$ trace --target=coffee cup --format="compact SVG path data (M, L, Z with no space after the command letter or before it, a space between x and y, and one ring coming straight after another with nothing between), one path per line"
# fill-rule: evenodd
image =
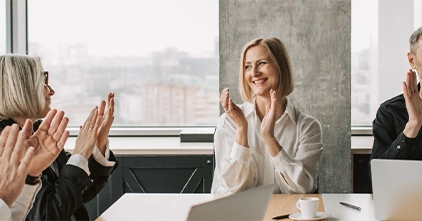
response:
M319 198L315 197L302 197L297 201L296 206L301 212L302 218L314 218L316 217L319 204Z

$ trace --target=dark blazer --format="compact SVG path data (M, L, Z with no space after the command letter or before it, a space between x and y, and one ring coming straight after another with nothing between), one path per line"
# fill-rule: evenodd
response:
M118 165L117 161L113 167L105 167L95 161L92 156L88 159L88 163L91 174L88 176L85 171L78 167L71 165L66 165L67 161L71 154L63 150L52 164L42 172L41 181L42 179L42 187L38 193L32 208L25 220L70 220L73 215L76 220L89 220L89 216L84 204L94 198L106 184L110 175ZM16 123L11 119L0 121L0 132L7 126ZM34 132L38 129L41 121L34 122ZM109 161L116 161L116 159L111 151Z

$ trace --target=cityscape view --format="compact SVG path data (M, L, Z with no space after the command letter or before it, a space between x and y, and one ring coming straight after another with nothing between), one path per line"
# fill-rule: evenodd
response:
M37 51L36 55L41 57L45 69L49 70L50 76L50 83L56 93L52 98L52 108L62 109L70 119L70 125L77 126L82 124L94 106L99 104L102 99L106 99L109 92L115 93L115 126L179 126L216 125L219 115L219 96L218 81L219 77L218 43L216 39L215 50L207 56L195 57L177 48L168 48L162 51L153 52L150 56L141 57L133 56L92 56L87 53L87 45L63 45L54 48L58 51L45 51L41 45L34 43L29 43L29 51Z

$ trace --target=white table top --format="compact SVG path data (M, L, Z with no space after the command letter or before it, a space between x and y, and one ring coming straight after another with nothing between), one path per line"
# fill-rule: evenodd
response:
M124 221L133 220L146 220L150 221L159 220L170 220L175 221L180 220L186 220L189 212L192 205L212 200L214 199L214 195L210 194L125 194L98 218L97 221L109 221L114 220L119 221L126 220Z
M375 220L374 206L373 201L370 194L322 194L322 196L326 211L333 215L328 220L354 221L358 220L367 221ZM356 210L342 205L338 202L344 202L361 207L361 211Z
M128 220L166 220L179 221L186 220L190 209L192 205L212 200L221 196L216 196L212 194L125 194L97 219L97 221ZM353 220L363 220L367 221L376 220L374 214L373 203L370 194L322 194L323 201L326 212L331 213L331 217L327 220L340 220L344 221ZM361 211L356 210L340 205L341 201L362 207Z
M109 146L115 155L213 155L213 142L180 142L180 137L109 137ZM71 152L73 151L76 141L76 137L70 137L65 145L65 150Z

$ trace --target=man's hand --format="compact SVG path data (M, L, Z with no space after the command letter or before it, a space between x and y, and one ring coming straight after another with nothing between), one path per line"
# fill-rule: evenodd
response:
M407 82L403 82L403 90L407 111L409 116L409 120L405 127L403 132L406 137L412 138L416 137L419 132L420 128L422 124L422 94L418 90L416 75L417 74L410 69L407 74L406 81Z

